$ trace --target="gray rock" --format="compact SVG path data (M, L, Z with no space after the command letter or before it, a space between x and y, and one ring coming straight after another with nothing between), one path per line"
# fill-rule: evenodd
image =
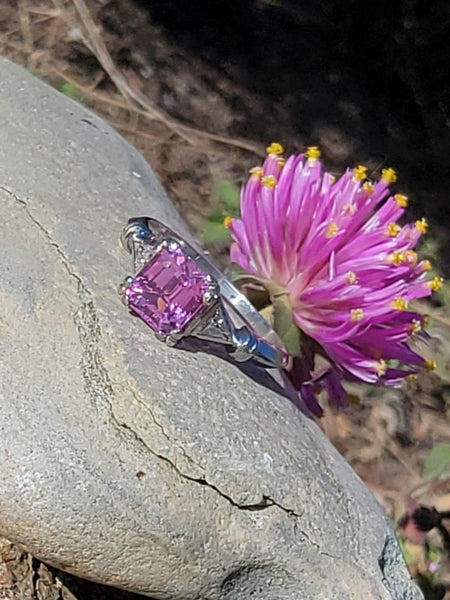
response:
M186 228L144 159L102 120L7 61L0 59L0 237L0 533L23 545L37 557L77 575L163 599L194 600L421 599L421 594L411 581L390 527L375 499L314 424L280 394L259 383L234 366L214 356L168 348L156 340L141 320L131 318L118 299L116 284L130 271L131 261L118 244L119 233L129 216L154 215L187 236Z

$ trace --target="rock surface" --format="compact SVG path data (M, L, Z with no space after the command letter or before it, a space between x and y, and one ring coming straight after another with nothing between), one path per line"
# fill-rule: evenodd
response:
M390 527L375 499L317 428L283 397L217 357L168 348L156 340L143 322L130 317L117 296L117 284L131 269L131 260L118 244L119 233L129 216L152 215L188 236L180 218L144 159L102 120L7 61L0 59L0 231L0 533L23 545L37 557L77 575L166 600L273 600L348 599L419 600L422 596L411 581Z

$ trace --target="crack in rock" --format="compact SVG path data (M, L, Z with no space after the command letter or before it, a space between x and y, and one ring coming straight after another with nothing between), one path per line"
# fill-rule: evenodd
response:
M313 540L308 533L307 533L302 529L298 529L299 533L313 546L318 550L320 555L326 556L333 559L337 558L333 555L322 549L321 545ZM295 528L297 524L294 524Z
M165 430L163 426L156 418L153 411L150 409L146 403L142 401L137 390L130 386L128 389L132 394L136 402L143 406L145 410L149 412L151 419L171 445L173 445L178 449L187 460L198 468L202 471L204 471L204 467L187 454L185 450L181 444L181 441L176 438L169 435Z
M53 239L50 233L40 221L34 216L29 207L27 201L18 197L5 187L0 185L0 189L6 192L22 207L29 218L39 229L44 235L47 241L56 251L68 273L77 283L77 289L80 305L74 316L74 323L78 331L83 351L81 362L82 373L86 386L86 390L94 405L98 406L98 398L107 399L110 404L113 393L113 388L110 381L107 370L104 366L102 356L98 346L101 335L101 331L98 317L95 307L92 294L83 282L81 276L77 274L71 266L69 260L63 251Z
M279 508L290 516L299 518L303 515L298 513L293 509L287 508L282 505L267 495L264 494L260 502L251 504L241 504L235 501L232 497L221 490L215 485L208 481L203 477L194 477L187 474L182 471L166 456L160 454L150 447L140 435L125 423L117 420L113 412L113 416L119 426L129 431L131 435L156 457L168 463L171 468L175 470L179 477L207 487L216 492L233 506L241 510L248 511L260 511L275 506ZM306 538L311 541L309 537L305 534Z
M81 303L74 316L74 322L77 329L81 345L83 349L80 364L85 385L85 389L91 400L92 404L98 408L100 405L99 400L104 400L110 408L114 393L113 388L98 345L101 337L101 330L99 321L95 306L90 293L80 281L78 288L78 293Z
M71 267L68 259L57 243L52 238L49 232L32 213L29 208L27 201L18 197L11 190L0 185L0 189L12 197L25 211L30 220L42 231L48 242L55 249L59 255L67 271L71 277L75 278L78 283L82 285L81 277L74 272Z

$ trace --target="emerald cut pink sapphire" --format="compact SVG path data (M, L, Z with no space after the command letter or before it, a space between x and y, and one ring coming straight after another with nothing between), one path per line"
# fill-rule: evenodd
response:
M147 323L154 331L167 335L174 331L179 332L183 331L195 316L199 314L204 307L204 294L211 290L211 280L183 250L179 247L172 248L168 246L161 249L139 272L125 291L129 307Z

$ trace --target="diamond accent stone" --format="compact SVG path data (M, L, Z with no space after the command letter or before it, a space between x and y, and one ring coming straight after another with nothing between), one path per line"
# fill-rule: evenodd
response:
M210 279L184 251L181 247L172 247L168 246L161 249L139 272L125 291L129 307L138 315L156 332L168 335L173 331L182 332L189 324L205 307L203 296L212 289Z

